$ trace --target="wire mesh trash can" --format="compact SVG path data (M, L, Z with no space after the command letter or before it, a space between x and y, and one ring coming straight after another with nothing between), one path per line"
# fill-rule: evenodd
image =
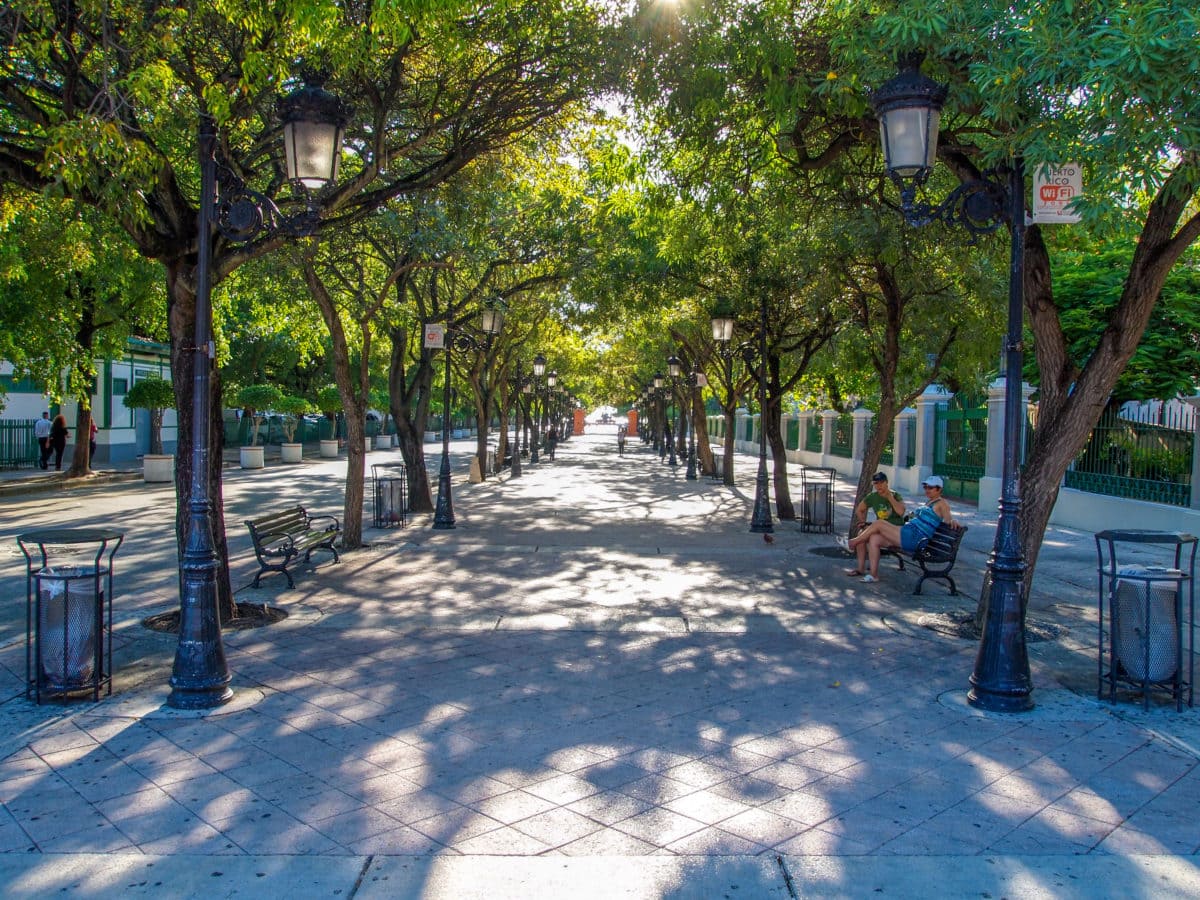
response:
M374 503L374 528L403 527L406 523L407 495L406 467L402 464L374 464L372 468Z
M837 472L834 468L804 466L801 470L802 494L802 516L801 527L803 532L832 533L834 529L834 483Z
M112 561L124 537L120 532L96 529L59 529L21 534L17 539L27 565L26 697L41 704L43 696L65 700L73 694L90 691L94 702L99 700L101 688L112 694ZM51 561L53 555L74 555L74 562Z
M1179 712L1185 699L1189 707L1193 705L1194 666L1193 662L1194 574L1197 538L1183 533L1125 530L1107 530L1096 535L1099 581L1099 695L1102 700L1107 686L1109 702L1115 702L1118 685L1141 690L1144 708L1148 708L1151 692L1164 693L1174 700ZM1172 551L1169 566L1122 562L1117 559L1118 544L1136 544L1148 549L1156 545Z

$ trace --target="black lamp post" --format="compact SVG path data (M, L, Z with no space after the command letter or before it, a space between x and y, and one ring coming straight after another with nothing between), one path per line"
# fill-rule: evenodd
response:
M181 709L203 709L219 706L232 699L231 680L223 649L216 589L218 562L215 550L209 482L211 367L215 352L212 337L211 275L213 228L234 243L272 235L304 236L311 234L319 223L319 214L307 192L336 179L348 109L311 78L305 85L280 101L278 109L283 126L287 177L306 200L304 209L288 216L268 197L250 189L227 166L217 175L217 128L211 115L201 114L198 130L201 178L198 229L192 420L192 469L187 540L181 562L182 587L179 634L167 705Z
M758 374L759 400L759 458L756 479L755 498L749 530L753 533L769 533L774 531L770 507L766 454L765 428L766 422L766 346L767 311L766 294L760 297L760 322L757 336L759 369ZM714 316L711 323L714 341L719 345L718 352L726 361L728 382L732 384L732 357L740 352L748 366L753 362L754 346L748 341L735 346L731 344L734 326L733 318L726 316Z
M686 429L686 418L676 416L675 404L679 380L682 373L682 363L677 356L672 355L667 361L670 380L670 402L668 406L670 413L670 419L674 424L677 417L680 421L676 424ZM677 467L676 446L679 436L674 433L674 428L669 442L668 466Z
M523 390L525 383L522 373L522 367L519 358L516 365L516 373L511 383L515 399L514 404L514 440L510 450L511 458L511 465L510 478L521 477L521 429Z
M1024 581L1025 562L1020 541L1020 497L1018 456L1022 424L1019 417L1019 390L1021 378L1025 217L1023 160L1018 154L1003 172L986 172L980 179L962 183L936 207L916 200L916 192L927 180L934 166L940 113L948 89L920 73L922 54L913 53L900 58L900 72L871 96L880 125L887 173L900 188L904 220L916 227L937 221L963 226L975 240L1007 223L1011 233L1007 332L1004 346L1006 375L1002 491L997 529L983 589L984 625L967 700L973 705L991 711L1014 712L1032 709L1032 683L1026 645Z
M480 339L464 330L447 329L445 337L445 370L443 396L442 438L443 450L439 473L438 491L432 528L439 530L455 529L456 525L453 511L451 469L449 458L449 434L451 394L451 350L485 352L490 349L495 336L501 330L504 317L503 306L495 301L488 301L482 313L480 329L484 336Z
M669 441L667 434L667 419L664 389L664 378L661 372L656 372L652 380L655 396L658 424L655 445L655 449L659 454L660 460L664 459L666 454L666 445Z
M694 409L694 392L697 388L702 389L708 385L707 377L699 368L698 364L694 364L693 368L687 379L688 389L689 418ZM688 434L688 461L686 475L687 480L697 480L698 476L696 457L695 436L696 428L694 422Z
M540 419L540 409L536 401L540 396L540 381L546 371L546 358L540 353L534 357L533 366L533 381L529 391L530 398L531 438L530 463L536 465L539 461Z

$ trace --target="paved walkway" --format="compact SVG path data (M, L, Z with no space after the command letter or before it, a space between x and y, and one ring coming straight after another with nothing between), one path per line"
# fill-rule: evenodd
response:
M609 434L575 438L520 478L455 486L456 530L431 531L428 516L395 530L366 532L371 547L300 571L292 591L277 577L238 597L288 609L284 624L226 635L236 700L218 711L185 714L164 706L174 641L141 628L139 618L174 605L173 488L123 483L64 493L0 496L0 689L0 881L7 896L78 895L428 897L855 897L876 896L1166 897L1200 895L1200 733L1196 711L1095 700L1095 557L1090 535L1058 529L1048 534L1030 607L1033 620L1056 639L1031 645L1038 709L1025 715L983 714L964 703L975 644L923 627L931 615L973 607L995 522L969 507L958 511L971 527L956 570L964 596L949 598L937 583L912 596L913 577L890 568L875 586L845 577L831 538L779 522L773 543L747 531L754 461L740 456L738 487L688 481L636 444L621 458ZM37 707L24 700L24 571L12 535L69 516L120 524L130 535L116 578L118 664L114 695L100 703ZM302 497L321 512L337 512L345 463L316 462L252 473L230 470L225 494L231 524L272 500ZM229 528L235 580L244 585L253 573L246 538ZM849 487L839 486L839 522L848 516ZM456 446L459 473L470 445Z

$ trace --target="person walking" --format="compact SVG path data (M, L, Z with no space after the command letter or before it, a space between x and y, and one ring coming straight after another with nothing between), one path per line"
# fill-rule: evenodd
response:
M94 417L90 418L89 447L89 466L94 462L96 452L98 427L95 421Z
M40 456L39 461L40 468L44 470L48 468L48 461L51 451L50 439L51 429L51 423L48 411L44 411L41 418L36 422L34 431L39 447Z
M55 470L61 470L63 456L69 432L64 415L60 414L55 417L51 425L49 443L55 454Z

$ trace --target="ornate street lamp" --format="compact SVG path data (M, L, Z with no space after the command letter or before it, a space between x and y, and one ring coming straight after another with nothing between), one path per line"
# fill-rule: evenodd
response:
M694 364L693 368L687 379L689 390L689 416L694 410L695 393L696 388L702 389L708 385L707 377L700 369L698 364ZM687 480L698 480L696 460L695 433L697 429L693 423L693 427L689 430L688 461L686 476Z
M657 426L655 437L654 448L659 454L660 460L665 457L667 440L666 433L666 415L663 394L664 378L661 372L656 372L652 379L656 411Z
M514 399L514 439L510 451L511 459L510 478L522 477L521 460L521 441L522 407L523 391L526 381L522 374L522 365L519 358L516 363L516 372L511 382Z
M439 484L432 529L444 530L457 528L453 511L451 469L449 458L449 434L451 394L451 350L483 352L489 352L495 337L502 328L504 316L503 303L489 299L481 315L480 329L483 334L481 339L464 330L447 329L445 340L445 370L443 396L442 437L443 450L439 473Z
M938 221L968 230L973 241L1007 223L1011 233L1007 332L1005 340L1005 402L1002 491L997 529L983 588L984 625L968 695L970 704L987 710L1013 712L1032 709L1032 683L1026 645L1024 579L1026 565L1020 540L1020 493L1018 456L1022 425L1019 415L1019 395L1022 367L1022 336L1025 220L1023 159L1018 154L1003 171L987 171L980 179L964 182L938 205L916 202L916 191L928 178L934 164L940 113L947 89L919 73L922 55L915 52L900 58L900 72L871 96L880 123L886 169L901 191L903 217L908 225L919 226Z
M668 407L672 412L668 421L674 422L677 417L674 410L679 379L682 373L682 363L677 356L672 355L667 360L669 377L671 382L670 397L670 403ZM669 454L668 463L672 468L677 467L678 463L676 456L676 445L680 436L675 434L673 428L669 442ZM678 417L680 427L687 429L686 417Z
M533 372L534 380L530 391L531 429L531 439L530 464L537 464L539 460L539 447L541 427L541 417L543 410L543 405L538 402L541 394L540 381L546 372L546 357L540 353L535 356L533 363Z
M342 134L349 112L339 99L323 90L313 78L281 102L278 109L284 124L286 172L306 200L305 209L291 215L284 214L270 198L251 189L228 167L223 165L218 179L217 130L213 116L203 112L199 121L200 207L198 217L197 284L195 312L192 426L192 473L189 502L187 539L181 561L180 629L167 704L178 709L203 709L219 706L232 699L231 680L223 649L216 591L218 562L215 550L209 480L211 384L211 365L216 352L212 339L212 233L215 228L230 241L245 242L265 235L305 236L314 232L320 220L307 189L319 189L336 176Z
M749 531L753 533L769 533L775 531L770 510L769 487L766 460L765 426L766 422L766 349L767 306L765 293L760 299L760 322L757 336L759 369L758 373L759 399L759 458L756 479L755 498ZM712 317L712 335L718 346L717 352L726 360L728 383L732 384L732 357L740 352L748 367L753 362L754 346L750 340L734 346L730 343L733 335L734 319L724 315Z

